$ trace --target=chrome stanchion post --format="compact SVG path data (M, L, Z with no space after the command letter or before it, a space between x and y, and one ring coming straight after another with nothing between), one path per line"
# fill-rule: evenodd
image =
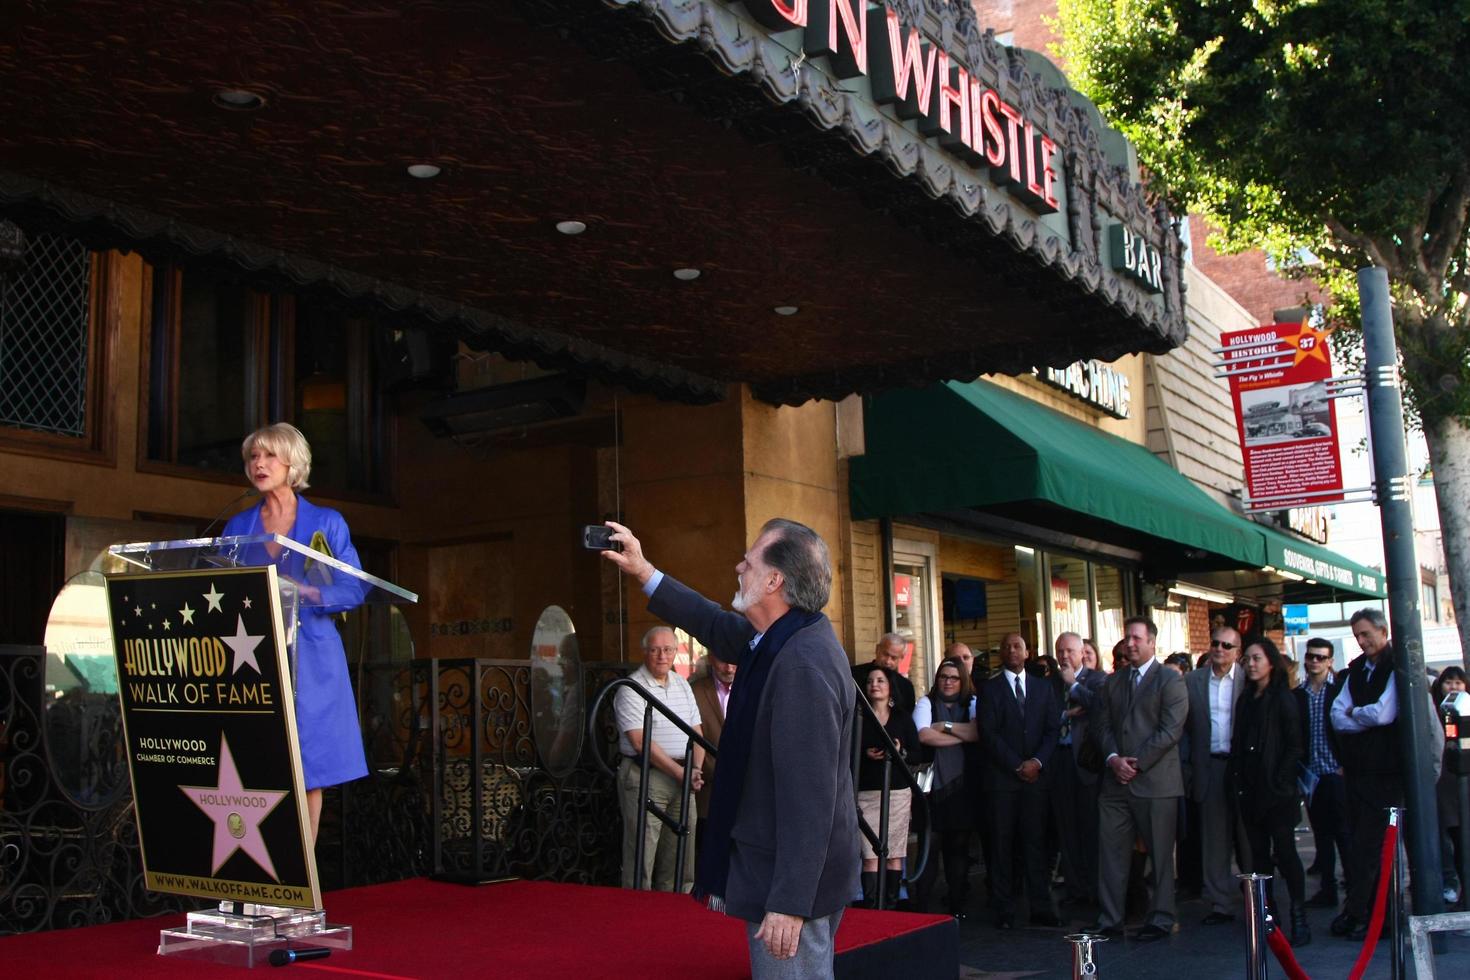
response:
M1402 865L1403 843L1402 835L1404 810L1400 807L1388 807L1388 825L1399 829L1394 846L1388 897L1389 901L1388 916L1391 947L1390 970L1391 980L1403 980L1405 974L1403 924L1403 869Z
M1064 938L1073 945L1072 956L1072 977L1076 980L1083 980L1083 978L1095 978L1099 975L1094 957L1094 944L1108 941L1105 936L1086 933L1068 934Z
M1245 974L1248 980L1265 980L1267 973L1268 932L1269 926L1266 911L1265 884L1271 880L1271 875L1250 873L1237 875L1242 882L1245 897L1245 901L1248 948Z

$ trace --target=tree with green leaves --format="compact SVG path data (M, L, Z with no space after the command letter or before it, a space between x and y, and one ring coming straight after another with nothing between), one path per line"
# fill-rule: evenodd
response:
M1327 315L1339 329L1333 345L1347 353L1359 345L1355 271L1369 264L1387 269L1409 413L1422 425L1428 445L1463 654L1470 664L1470 238L1470 0L1059 0L1060 55L1072 80L1136 146L1153 188L1179 213L1200 213L1221 229L1216 244L1225 249L1261 246L1287 272L1308 274L1335 297ZM1302 267L1305 254L1320 258L1321 266Z

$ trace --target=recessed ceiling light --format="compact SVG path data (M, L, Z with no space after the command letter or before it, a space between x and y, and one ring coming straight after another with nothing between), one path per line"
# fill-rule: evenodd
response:
M410 176L419 179L431 179L440 175L442 170L439 166L427 163L417 163L408 166L407 171Z
M563 220L556 223L555 227L557 231L565 235L573 236L581 234L586 231L587 226L584 222L577 220Z
M775 313L782 316L792 316L799 312L799 307L792 305L781 305L773 308Z
M212 99L215 105L221 108L233 111L251 111L261 109L266 103L265 98L260 94L244 89L222 89L215 92Z
M678 280L687 282L696 280L703 274L701 269L690 267L683 267L673 270L673 276Z

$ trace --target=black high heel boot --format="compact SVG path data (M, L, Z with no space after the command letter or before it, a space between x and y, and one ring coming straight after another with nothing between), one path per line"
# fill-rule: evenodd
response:
M883 907L890 910L898 907L900 899L901 881L901 871L897 869L887 869L883 870L885 886L885 903Z
M863 895L861 902L861 908L873 908L876 904L878 871L861 871L860 878Z
M1292 948L1300 948L1311 943L1311 933L1308 925L1305 907L1298 903L1292 905L1290 911L1290 923L1289 940Z

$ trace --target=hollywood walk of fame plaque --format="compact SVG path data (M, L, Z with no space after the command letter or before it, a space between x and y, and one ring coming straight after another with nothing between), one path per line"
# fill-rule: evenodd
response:
M127 756L134 792L146 887L161 892L314 911L322 908L306 806L278 576L275 567L215 568L108 577L108 598Z

